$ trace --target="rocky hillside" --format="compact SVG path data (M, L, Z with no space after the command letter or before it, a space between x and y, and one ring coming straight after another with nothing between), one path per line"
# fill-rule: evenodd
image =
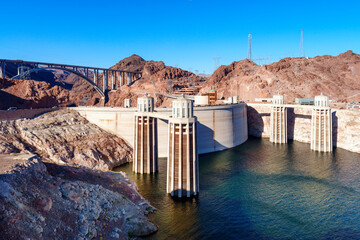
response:
M84 80L74 74L70 74L61 70L43 70L38 72L32 73L29 77L35 80L22 80L0 79L0 101L0 109L6 109L10 107L27 108L50 107L55 106L76 106L80 105L95 106L103 106L104 103L99 94ZM115 91L108 92L108 101L106 106L123 106L123 100L126 98L131 98L135 106L137 98L145 93L169 93L180 94L184 91L189 92L197 92L201 87L205 80L205 78L179 68L166 66L162 61L147 61L137 55L133 55L120 61L110 68L113 69L142 72L142 78L137 81L131 86L124 86ZM157 97L157 105L169 105L172 101L166 102L163 97ZM16 66L7 66L9 74L8 78L16 74ZM103 87L103 78L102 73L99 76L99 85ZM111 76L109 76L109 83L108 88L111 89ZM89 76L92 80L93 73L90 70Z
M138 55L133 55L122 60L110 68L120 70L141 71L143 77L130 86L124 86L117 90L109 92L109 100L106 106L122 106L124 98L131 98L135 107L137 98L145 93L152 94L155 98L157 106L169 106L172 101L166 101L164 97L158 97L153 93L172 94L181 94L182 90L186 89L190 91L194 90L195 92L199 90L206 79L203 77L198 76L192 73L179 68L166 66L163 61L146 61Z
M4 110L10 107L16 107L20 109L39 108L58 106L91 105L101 104L101 99L99 94L84 80L76 81L70 90L60 86L43 81L27 80L22 80L4 79L0 78L0 110Z
M219 97L227 97L237 95L243 100L253 100L258 97L270 97L275 94L279 93L284 94L286 101L293 101L296 97L309 98L319 94L322 92L333 100L360 101L360 94L351 98L346 98L360 93L360 55L349 51L334 57L325 55L312 58L286 58L272 64L260 66L246 59L238 62L234 62L227 66L221 66L214 72L201 92L207 92L212 88L217 89Z
M138 194L135 185L125 176L119 173L95 171L89 169L64 166L48 163L44 163L36 156L16 154L6 156L0 155L2 165L0 169L0 239L126 239L150 234L156 231L157 227L149 221L146 215L153 210L149 203Z
M76 112L66 110L62 110L44 114L33 119L22 119L14 121L0 121L0 154L19 153L36 153L48 161L60 164L64 164L72 166L84 166L92 169L109 170L124 163L131 161L132 157L132 150L123 139L104 131L95 125L90 123Z

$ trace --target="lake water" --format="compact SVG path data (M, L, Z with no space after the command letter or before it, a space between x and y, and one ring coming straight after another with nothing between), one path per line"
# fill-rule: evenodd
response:
M294 142L282 145L273 145L268 139L250 138L247 142L235 148L220 152L200 156L199 160L200 176L200 195L196 198L181 200L171 198L166 192L166 158L159 159L159 173L152 175L142 175L132 173L132 164L127 164L117 169L129 173L130 179L137 183L140 194L146 198L158 210L149 216L159 227L159 231L147 239L303 239L360 239L360 155L337 148L333 153L320 153L311 151L309 144Z

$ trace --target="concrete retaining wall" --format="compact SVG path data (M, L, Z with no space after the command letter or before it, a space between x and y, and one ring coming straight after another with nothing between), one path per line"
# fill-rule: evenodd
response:
M23 118L31 118L35 116L43 113L53 111L58 109L48 108L40 108L38 109L21 109L8 111L4 110L0 110L0 121L6 121L15 120Z
M332 109L333 140L333 145L347 150L360 153L360 111ZM312 112L311 107L305 107L303 108L288 108L288 118L287 122L288 126L288 139L292 139L301 142L310 143L311 133L311 114ZM248 107L248 127L249 135L259 137L269 137L270 129L270 105L262 104L251 104Z
M245 104L238 104L234 105L212 106L194 108L194 115L198 118L197 135L198 150L199 154L208 153L230 148L241 144L246 141L248 137L247 122L247 110ZM70 108L77 111L91 122L97 125L105 130L113 133L121 137L127 141L129 145L133 147L134 135L134 113L137 108L84 107ZM167 120L162 120L158 119L158 137L159 157L166 157L168 144L168 127ZM168 116L171 114L171 108L157 108L154 110Z

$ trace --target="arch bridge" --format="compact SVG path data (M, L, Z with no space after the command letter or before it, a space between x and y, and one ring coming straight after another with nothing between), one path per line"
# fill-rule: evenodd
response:
M62 70L71 73L73 73L87 81L100 94L102 98L105 98L105 94L107 90L115 90L119 87L126 85L131 85L135 81L141 78L142 74L138 71L131 71L111 69L95 67L84 66L63 64L40 62L17 60L0 59L0 77L5 78L6 75L9 75L6 69L7 64L15 64L17 67L17 75L10 77L13 79L24 79L25 76L33 72L36 72L42 70ZM102 72L102 87L99 82ZM109 78L111 78L111 84L109 87Z

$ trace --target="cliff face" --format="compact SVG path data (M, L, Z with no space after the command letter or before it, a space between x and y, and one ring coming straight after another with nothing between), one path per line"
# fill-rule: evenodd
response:
M156 231L156 226L147 219L146 214L153 209L136 191L136 186L123 175L116 173L95 171L88 169L57 165L48 163L44 164L36 156L26 155L0 156L2 163L0 178L0 230L2 239L92 239L96 238L111 239L126 239L130 237L147 235Z
M114 167L132 160L132 149L120 138L104 131L92 124L75 112L64 110L44 114L33 119L22 119L14 121L0 121L0 153L18 153L22 152L27 153L37 153L52 162L74 166L85 166L93 169L110 170Z
M230 96L237 95L243 100L254 100L254 98L267 97L271 97L275 94L280 93L285 95L285 100L292 102L296 97L306 98L313 97L321 92L335 100L360 101L360 95L345 99L345 98L359 93L360 87L360 55L349 51L334 57L325 55L307 59L305 58L286 58L274 63L267 65L259 66L246 59L238 62L234 62L227 66L221 66L213 73L206 85L201 91L208 92L213 86L218 92L218 96L226 98Z

